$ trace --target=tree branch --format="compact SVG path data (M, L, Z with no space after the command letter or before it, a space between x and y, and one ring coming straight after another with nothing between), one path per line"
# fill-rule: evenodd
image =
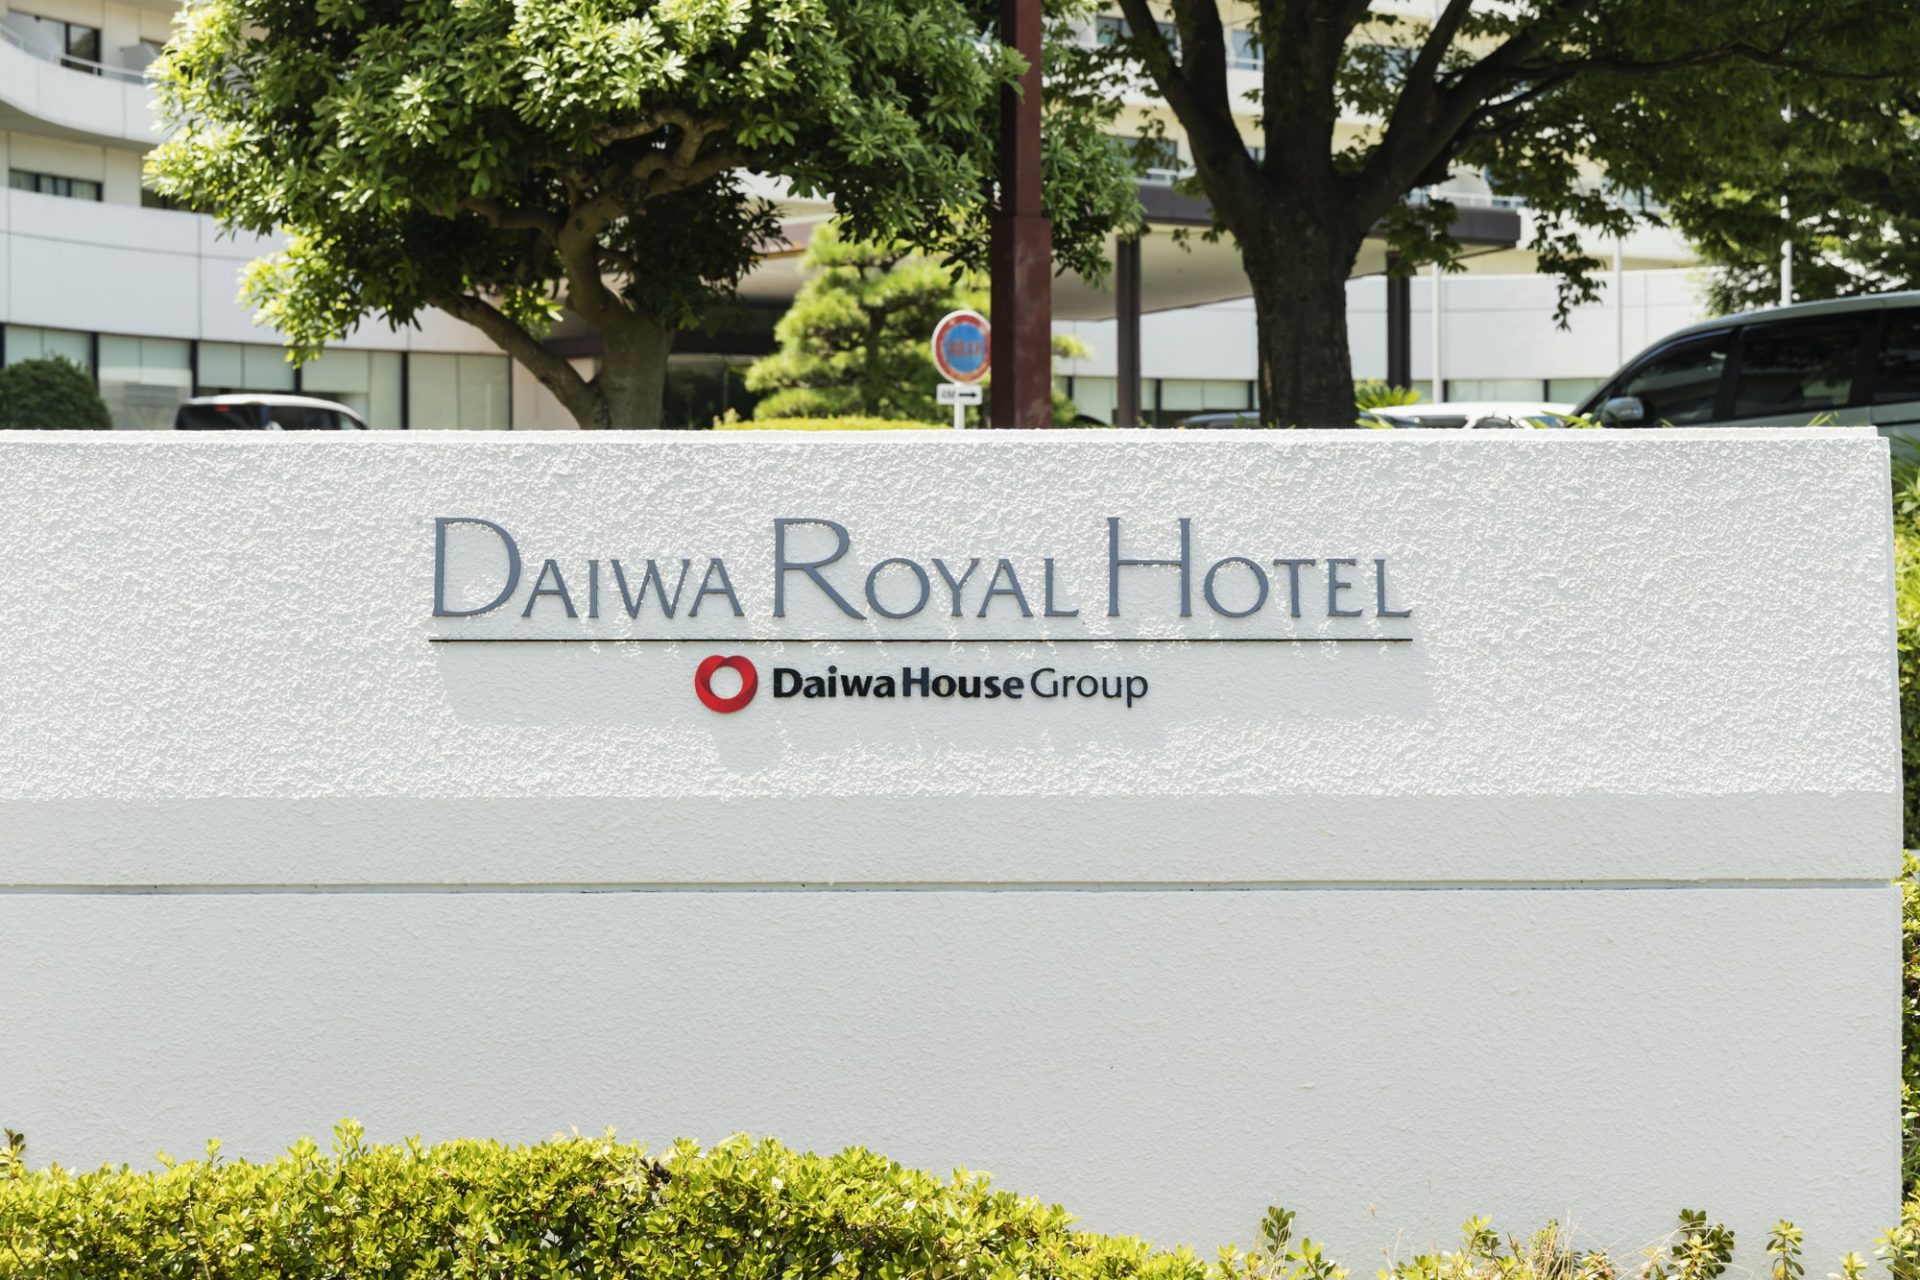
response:
M1183 43L1192 28L1203 61L1193 62L1191 48L1184 68L1161 30L1147 0L1118 0L1129 27L1129 43L1182 125L1201 172L1202 183L1217 207L1225 207L1239 188L1243 190L1257 178L1233 117L1226 84L1224 35L1214 0L1177 0L1175 14Z
M529 332L481 297L469 294L447 294L433 298L436 307L473 326L530 371L582 425L609 426L609 415L604 397L565 359L549 350Z

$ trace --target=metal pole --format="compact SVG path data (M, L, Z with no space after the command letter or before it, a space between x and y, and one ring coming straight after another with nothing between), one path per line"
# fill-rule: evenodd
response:
M1613 365L1617 368L1625 362L1626 353L1626 304L1624 294L1624 241L1616 237L1613 256L1612 296L1615 312L1615 354Z
M1141 346L1141 278L1140 243L1136 237L1120 239L1116 247L1115 274L1117 313L1115 427L1135 427L1140 424Z
M1405 386L1411 383L1411 302L1410 278L1395 272L1399 262L1398 256L1389 254L1388 261L1386 312L1387 362L1387 383L1392 386Z
M999 140L999 200L992 227L991 254L994 342L990 423L996 427L1038 428L1051 425L1051 228L1041 206L1041 64L1042 20L1040 0L999 0L1001 40L1020 53L1028 65L1017 86L1002 91Z
M1783 194L1780 201L1781 216L1784 230L1781 253L1780 292L1780 306L1791 306L1794 301L1792 226L1790 200ZM1790 125L1793 117L1790 103L1783 111L1783 120Z
M1443 302L1442 287L1443 273L1440 265L1436 263L1431 267L1432 308L1430 375L1430 398L1434 403L1446 400L1443 362Z
M1788 199L1783 196L1781 200L1781 214L1788 233L1782 240L1780 280L1780 306L1791 306L1795 300L1793 244L1791 238L1791 217Z

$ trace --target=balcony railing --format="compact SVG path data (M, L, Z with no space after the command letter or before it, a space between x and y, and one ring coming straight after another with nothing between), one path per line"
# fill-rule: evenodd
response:
M50 62L78 72L127 83L140 84L146 81L147 75L144 69L97 62L45 47L42 43L23 34L5 22L0 20L0 43L8 44L41 61Z

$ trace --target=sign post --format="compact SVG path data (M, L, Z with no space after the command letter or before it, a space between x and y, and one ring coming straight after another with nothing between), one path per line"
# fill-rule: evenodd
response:
M933 362L947 383L938 390L938 403L953 405L953 428L962 430L966 405L983 403L982 389L977 385L991 369L991 328L985 317L973 310L957 310L943 317L935 327L931 345Z

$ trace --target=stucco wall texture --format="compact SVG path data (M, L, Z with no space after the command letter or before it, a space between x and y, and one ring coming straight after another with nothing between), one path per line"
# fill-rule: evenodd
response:
M0 432L0 1120L28 1134L35 1159L81 1165L195 1152L208 1136L258 1156L351 1114L378 1136L537 1138L572 1126L658 1140L748 1130L823 1149L859 1143L924 1166L980 1168L1106 1228L1205 1249L1250 1235L1262 1206L1286 1203L1352 1267L1450 1239L1470 1213L1520 1233L1556 1216L1593 1245L1651 1243L1682 1206L1704 1206L1755 1248L1778 1216L1802 1223L1815 1264L1870 1246L1897 1211L1899 774L1886 446L1868 432L1813 430L1619 433L1092 433L542 438L70 438ZM1141 699L776 699L773 669L825 670L1032 677L1040 668L1146 680ZM434 617L436 516L507 528L524 564L510 601L482 617ZM774 520L837 521L851 548L822 574L868 617L849 618L798 572L775 619ZM955 618L939 577L915 617L878 618L861 589L886 557L978 567ZM467 524L446 530L446 606L484 604L506 573L498 537ZM753 704L719 716L693 696L693 671L710 654L746 654L761 673ZM621 606L609 564L693 570L676 617ZM1230 555L1268 567L1268 600L1243 619L1208 606L1204 573ZM1125 568L1120 616L1107 617L1110 516L1128 557L1171 558L1190 519L1192 617L1179 617L1178 569ZM1327 617L1326 559L1351 558L1353 619ZM687 610L710 557L721 557L743 617L717 592ZM914 574L898 563L875 578L882 606L912 604ZM1002 557L1034 615L983 594ZM1227 610L1256 598L1245 564L1215 578ZM833 550L818 524L794 528L789 558ZM1312 559L1295 619L1280 558ZM531 597L549 558L570 594ZM1063 615L1042 617L1046 559Z

